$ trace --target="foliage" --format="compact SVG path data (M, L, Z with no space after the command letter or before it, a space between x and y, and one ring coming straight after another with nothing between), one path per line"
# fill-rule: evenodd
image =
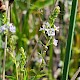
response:
M6 73L5 78L11 80L40 80L44 79L53 80L60 80L62 75L63 64L64 60L66 46L69 21L69 17L71 8L71 4L72 0L31 0L14 0L13 4L11 5L10 16L10 23L5 13L0 12L0 65L0 79L2 80L3 67L4 55L5 36L7 33L7 37L6 62L5 67ZM79 45L80 39L80 30L79 32L80 26L80 18L78 17L80 12L80 11L78 11L76 23L75 27L76 27L75 31L74 32L74 39L72 47L72 52L70 64L70 68L69 75L70 79L77 70L77 69L80 65L79 55L80 51L80 43ZM4 31L2 25L4 25L8 26L7 27L5 32L5 26L4 27ZM59 5L58 6L58 7L55 6ZM16 29L16 34L15 32ZM10 27L11 25L11 29ZM75 66L74 64L75 62ZM2 33L3 32L5 33Z

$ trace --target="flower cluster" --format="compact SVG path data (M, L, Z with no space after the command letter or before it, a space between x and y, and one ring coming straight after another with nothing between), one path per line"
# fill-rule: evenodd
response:
M56 27L54 24L54 28L51 28L50 23L48 22L44 22L42 26L42 29L41 27L39 31L43 31L47 32L47 33L49 37L55 37L55 31L59 31L59 27ZM53 43L56 47L57 46L58 40L57 40L55 38L53 39Z
M56 18L57 18L59 13L60 13L60 7L58 6L56 6L55 9L54 9L49 17L49 20L51 24L51 26L53 26Z
M11 33L15 33L16 32L16 28L15 25L14 27L12 23L8 23L3 25L0 27L0 33L5 33L6 31L10 31Z
M26 62L26 57L23 47L21 47L20 50L20 54L21 58L20 59L20 63L21 71L25 70L24 69L24 66Z

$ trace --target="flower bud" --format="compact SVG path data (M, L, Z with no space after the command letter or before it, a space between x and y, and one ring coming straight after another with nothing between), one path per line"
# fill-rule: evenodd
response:
M55 8L52 13L49 17L49 20L51 21L49 21L52 25L53 26L55 20L60 12L60 7L59 6L55 7Z

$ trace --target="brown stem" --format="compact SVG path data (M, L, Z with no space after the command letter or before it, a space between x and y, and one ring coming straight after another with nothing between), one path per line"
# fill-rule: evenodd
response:
M7 43L7 34L5 34L5 45L4 50L4 54L3 67L3 80L5 80L5 67L6 59L6 55ZM8 13L8 7L9 3L8 0L5 0L6 10L6 14L9 18Z
M79 68L75 74L73 76L71 80L75 80L77 77L80 71L80 66Z

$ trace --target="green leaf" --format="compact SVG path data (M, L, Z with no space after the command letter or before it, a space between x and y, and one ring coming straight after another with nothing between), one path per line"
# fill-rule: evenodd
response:
M68 80L68 78L69 66L71 55L72 45L74 32L75 24L76 16L78 3L78 0L72 0L72 6L70 19L69 30L67 42L66 51L65 59L64 64L63 75L61 80Z

